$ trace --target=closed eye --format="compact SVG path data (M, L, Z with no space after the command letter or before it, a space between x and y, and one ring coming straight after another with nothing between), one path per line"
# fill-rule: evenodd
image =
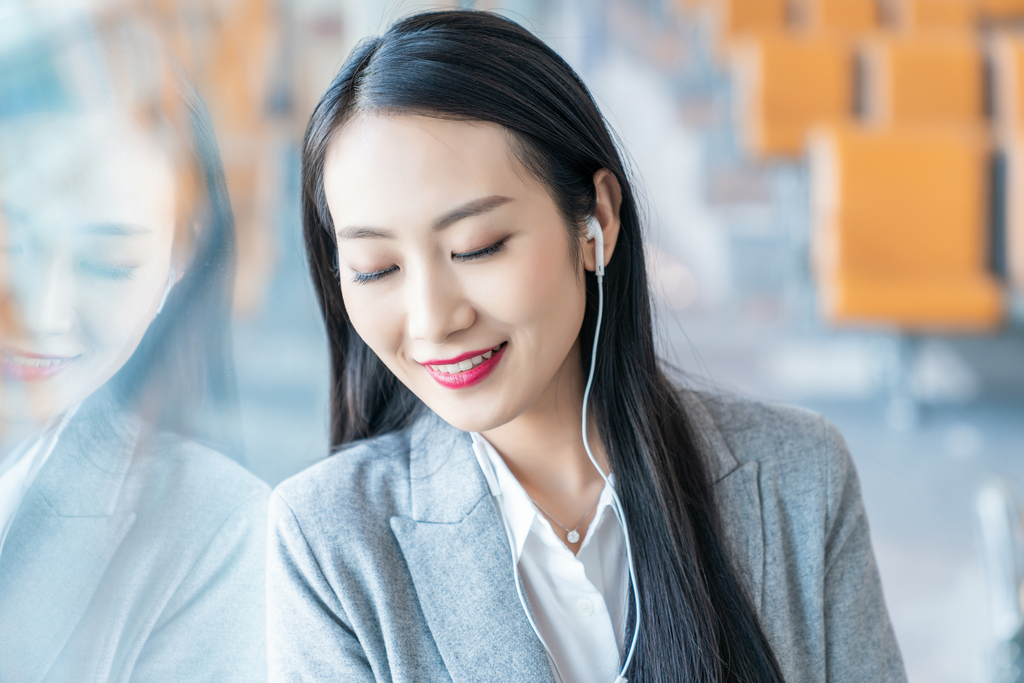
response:
M84 261L80 263L80 268L88 274L114 281L123 282L132 279L137 267L131 266L122 268L112 267L106 267L99 264Z
M389 268L369 273L365 273L357 271L354 272L353 281L362 284L378 280L383 278L392 272L398 270L398 266L393 266Z
M504 247L508 237L506 237L494 244L485 248L471 252L463 253L453 253L451 258L458 260L470 260L490 255L501 251Z

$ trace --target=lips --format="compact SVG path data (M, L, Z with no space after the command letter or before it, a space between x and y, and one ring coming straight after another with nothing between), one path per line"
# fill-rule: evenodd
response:
M442 361L435 360L422 363L432 370L447 374L456 374L470 370L474 367L478 366L488 359L502 347L501 343L491 349L469 352L453 358Z
M5 376L12 379L23 381L41 381L53 378L69 367L79 356L70 356L45 355L11 349L5 349L0 356L0 365Z
M480 382L494 370L503 355L507 342L504 342L493 348L469 352L460 355L450 359L426 361L422 364L435 381L447 388L457 389L472 386Z

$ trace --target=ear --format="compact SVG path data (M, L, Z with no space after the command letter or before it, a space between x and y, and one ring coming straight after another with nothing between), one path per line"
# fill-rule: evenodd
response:
M605 167L594 173L594 179L596 199L594 214L602 229L604 244L603 259L606 266L609 262L615 248L620 227L620 218L619 214L622 198L621 187L614 173ZM584 243L584 267L589 271L596 271L596 262L593 248L588 248ZM581 238L587 243L591 242L584 233Z

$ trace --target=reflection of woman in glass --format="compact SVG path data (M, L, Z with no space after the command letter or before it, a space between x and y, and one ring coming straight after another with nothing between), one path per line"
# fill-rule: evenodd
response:
M304 222L311 269L328 330L332 359L333 441L342 451L281 485L271 499L271 541L268 569L268 651L272 680L617 681L893 681L905 678L882 598L854 468L839 434L822 419L802 411L678 390L665 378L655 357L638 209L623 164L593 100L571 69L541 42L516 25L487 13L453 12L413 16L356 49L321 100L308 126L304 149ZM594 271L604 264L602 325L594 348L600 290ZM588 409L584 389L593 371Z
M0 681L254 681L264 677L263 563L266 486L208 445L229 449L236 440L227 426L234 411L228 328L234 233L216 150L202 104L152 42L152 38L127 19L108 16L92 25L83 17L50 12L7 16L0 54L0 346L3 379L0 388Z

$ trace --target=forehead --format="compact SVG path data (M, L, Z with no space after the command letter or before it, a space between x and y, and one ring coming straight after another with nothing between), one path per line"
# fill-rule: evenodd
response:
M364 115L350 121L334 134L325 161L324 178L325 192L337 225L340 213L346 222L380 224L412 208L439 213L464 201L497 194L518 198L543 189L521 166L512 153L506 131L500 125L484 122L452 121L420 116Z
M27 224L55 228L93 222L148 224L174 210L175 170L169 154L128 117L114 112L88 114L36 116L0 122L0 202L6 214L24 218Z

